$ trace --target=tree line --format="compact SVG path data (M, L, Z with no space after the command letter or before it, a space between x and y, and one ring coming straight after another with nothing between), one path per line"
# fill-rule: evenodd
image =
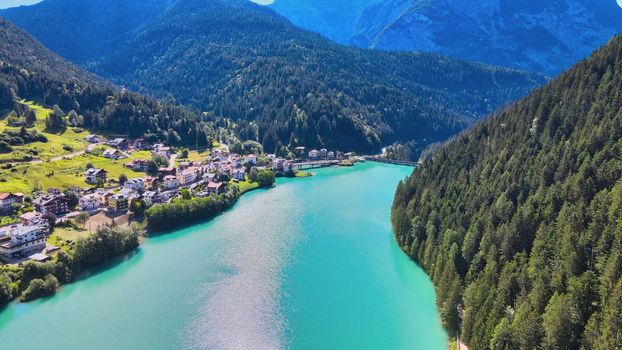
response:
M622 349L622 170L622 36L617 36L605 47L527 98L509 106L441 148L407 179L398 186L392 211L392 220L397 239L403 250L426 269L436 286L438 307L450 334L455 334L458 322L457 306L465 309L461 338L473 349Z
M0 308L17 298L23 301L28 301L53 294L60 286L74 281L83 271L124 255L133 251L138 247L140 238L143 234L143 230L139 227L133 225L128 228L122 228L115 226L102 226L94 233L87 237L77 241L71 250L66 251L62 250L57 253L55 259L44 263L29 261L23 264L23 267L12 267L8 265L0 265Z

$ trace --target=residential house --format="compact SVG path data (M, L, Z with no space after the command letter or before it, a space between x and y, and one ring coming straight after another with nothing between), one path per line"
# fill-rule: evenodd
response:
M90 211L98 209L102 203L102 200L100 195L96 193L92 194L91 194L80 197L79 202L79 206L81 210L86 211Z
M0 210L5 210L11 207L15 203L19 204L23 204L24 196L22 193L0 193Z
M121 138L116 138L108 142L108 146L109 144L110 146L121 150L125 150L129 148L129 142L127 139Z
M327 157L328 151L328 150L324 148L319 151L319 157L321 158L325 158Z
M225 184L221 182L210 182L207 187L207 192L210 194L217 194L215 195L221 194L225 192Z
M281 158L277 158L272 161L272 170L275 171L283 171L283 167L285 160Z
M162 144L157 144L153 146L152 151L153 154L159 155L168 159L170 158L172 154L171 149L170 147L165 146Z
M141 193L145 191L145 184L143 179L141 178L133 178L135 179L130 179L125 182L124 186L125 188L133 190L137 192L141 192Z
M46 237L48 230L42 226L32 226L14 225L9 227L3 228L0 232L0 258L5 261L10 261L11 259L23 257L27 256L35 252L39 252L45 248L46 244Z
M205 173L202 177L203 181L208 182L214 182L214 181L216 178L216 174L214 173Z
M311 159L319 159L319 151L314 149L309 152L308 157Z
M111 196L108 201L108 208L114 211L120 211L127 210L129 207L129 202L128 197L123 194L116 194L112 196Z
M168 190L176 189L180 187L180 183L179 179L175 176L171 175L168 175L164 177L163 182L163 187Z
M159 173L166 176L166 175L170 175L172 176L176 175L176 169L173 167L163 167L158 169Z
M99 181L97 180L100 179L104 182L106 182L107 178L107 173L105 170L96 168L89 168L84 172L85 180L87 183L91 184L95 184Z
M197 173L196 169L188 169L183 171L182 171L180 175L179 176L180 184L186 186L187 186L195 182L197 178Z
M154 191L146 191L148 192L144 192L142 197L146 204L149 206L159 203L162 203L162 198L158 192Z
M139 139L134 140L133 144L133 148L137 150L145 150L149 148L149 143L147 142L142 138L137 138Z
M34 211L30 212L28 212L21 215L20 216L21 224L24 226L34 226L44 220L44 216L41 213Z
M306 148L302 146L300 146L295 148L295 152L296 156L297 156L301 157L300 156L304 155Z
M150 161L146 159L135 159L125 164L126 167L131 169L137 172L146 172L148 168L148 165Z
M282 169L284 173L290 173L294 170L293 167L293 163L288 161L285 161L283 164L283 169Z
M99 143L100 141L99 137L98 137L95 135L90 134L86 136L85 135L85 140L90 143Z
M55 195L47 194L34 199L33 203L38 211L42 213L51 213L55 215L63 214L69 212L68 199L63 195Z
M32 212L25 213L20 216L21 224L24 226L38 226L43 228L46 234L49 234L49 223L47 218L42 214L33 210Z
M330 159L335 159L335 152L331 151L329 151L327 155L327 158Z
M245 179L245 169L243 168L237 168L232 171L232 178L238 181L244 181Z
M257 156L253 154L252 154L245 156L245 163L248 164L254 165L257 164Z
M106 158L116 160L120 158L121 157L121 153L116 149L108 149L103 152L102 156Z

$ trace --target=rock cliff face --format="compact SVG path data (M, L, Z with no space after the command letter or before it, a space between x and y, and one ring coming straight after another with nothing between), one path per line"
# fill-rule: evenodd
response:
M354 34L358 22L364 10L370 6L381 0L276 0L270 6L276 11L298 26L321 34L339 43L346 44Z
M468 60L536 71L554 75L569 67L598 47L606 43L609 38L622 30L622 9L612 0L413 0L357 1L349 6L343 5L344 1L311 3L307 0L279 0L273 5L276 10L299 26L316 31L341 43L386 50L410 51L417 50L431 51ZM351 24L354 17L358 18L353 28Z

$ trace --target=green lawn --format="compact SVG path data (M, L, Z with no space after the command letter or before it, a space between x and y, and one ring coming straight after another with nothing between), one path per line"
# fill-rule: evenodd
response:
M45 118L52 111L29 102L21 102L35 111L37 118L35 125L36 129L48 138L48 142L43 143L39 142L21 146L14 146L14 151L6 154L0 154L0 162L13 161L11 169L0 169L0 192L21 192L27 194L31 193L35 188L44 189L50 188L83 187L88 186L84 181L83 173L89 163L95 167L105 169L109 175L109 179L117 179L122 172L131 178L145 175L124 167L125 163L137 158L150 159L151 155L149 151L141 151L131 154L130 158L118 160L112 160L92 155L84 154L66 159L57 159L73 153L84 151L89 144L83 138L90 132L86 131L76 132L71 128L56 134L45 132ZM34 157L43 160L40 162L30 163L18 162L32 151L39 153ZM0 132L6 129L17 129L8 127L5 121L0 121Z
M259 187L259 184L256 182L251 182L247 180L246 181L242 181L235 183L236 182L231 182L238 185L240 192L240 194L244 194L244 193L255 189Z
M45 160L85 150L88 144L83 138L89 133L86 130L78 133L75 129L70 127L62 132L56 133L50 133L45 131L45 119L53 110L36 105L31 102L22 101L22 103L35 111L37 119L35 123L35 128L41 133L47 137L48 142L36 142L21 146L13 146L13 152L0 154L0 162L6 161L17 162L23 161L29 159L25 157L31 156L37 159ZM20 129L7 126L5 119L0 122L0 132L7 130L18 130ZM29 151L36 151L36 155L31 154Z
M70 159L65 159L37 164L22 164L14 166L12 169L4 169L0 170L0 192L21 192L27 194L32 192L35 188L44 189L52 188L81 187L89 186L84 180L83 173L90 162L94 167L105 169L108 173L108 179L114 179L118 178L120 174L124 173L130 178L144 176L144 173L138 173L123 166L134 157L144 157L143 152L138 152L129 159L113 160L86 154L80 155Z
M61 227L57 227L51 235L47 238L47 242L52 245L61 248L67 252L70 248L68 241L76 242L79 239L88 237L91 233L89 231L84 229L80 230L68 227L67 228Z

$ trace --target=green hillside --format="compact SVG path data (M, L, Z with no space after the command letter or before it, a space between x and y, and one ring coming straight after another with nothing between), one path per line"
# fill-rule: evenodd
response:
M444 146L398 188L392 213L392 219L398 241L406 252L429 272L437 288L438 304L449 331L454 334L457 326L457 305L463 304L465 311L462 333L464 341L473 349L621 349L622 342L622 195L622 36L617 36L605 47L527 98L502 110Z

